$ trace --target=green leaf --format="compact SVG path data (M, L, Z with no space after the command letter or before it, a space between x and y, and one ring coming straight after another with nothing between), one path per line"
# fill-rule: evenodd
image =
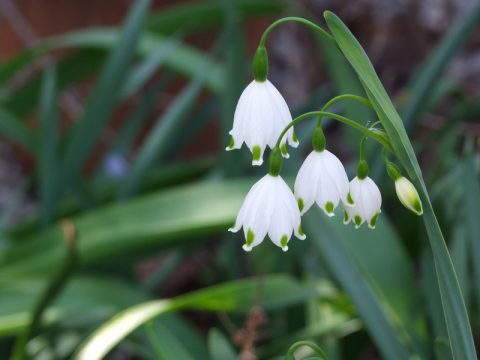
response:
M337 47L332 45L332 41L327 41L324 37L319 35L317 39L320 46L327 70L329 75L332 79L336 92L342 94L353 94L365 97L365 93L355 73L351 68ZM373 113L369 108L362 104L352 101L341 103L341 109L343 109L347 117L352 119L356 119L364 123L369 123L373 118ZM355 130L346 126L343 130L346 134L348 140L346 143L351 149L356 151L362 135Z
M160 47L151 53L145 55L145 60L138 65L133 69L125 80L120 96L124 99L129 98L145 84L165 62L180 44L180 40L176 37L173 37L165 43L165 46Z
M475 282L474 288L477 300L480 299L480 223L478 220L478 215L480 212L479 206L480 202L480 185L475 170L475 163L472 156L470 156L464 161L463 168L463 175L461 178L464 197L463 203L465 204L465 213L466 230L472 252L473 260L473 266Z
M408 255L398 235L392 226L386 214L382 214L378 220L377 225L374 231L367 228L356 229L352 226L345 226L340 219L340 215L336 221L325 222L323 226L330 228L356 262L361 272L388 313L405 342L419 354L423 356L426 352L426 341L427 325L425 319L419 310L422 306L419 289L416 285L416 281ZM372 253L382 254L382 256L372 256ZM385 273L385 269L392 270Z
M74 83L78 82L95 73L101 66L105 58L105 52L98 49L82 49L72 54L67 55L56 62L56 83L57 91L65 90ZM33 75L23 84L8 94L6 98L2 100L3 106L13 113L20 117L23 117L30 113L38 103L38 100L41 96L41 92L43 81L42 73L38 73ZM39 56L46 53L48 49L40 43L39 50L35 52ZM67 109L72 117L77 111L76 107L71 110Z
M410 87L408 104L401 112L406 128L410 131L418 120L425 107L429 102L434 91L431 89L436 89L438 83L442 78L442 73L464 43L477 27L480 21L480 5L477 4L464 16L458 19L456 23L449 30L435 50L427 59L413 79Z
M165 114L158 119L156 125L150 132L149 136L144 142L138 153L120 194L123 197L131 196L139 187L146 174L154 165L155 161L164 157L171 145L175 143L176 134L181 134L182 126L188 120L187 113L190 111L206 80L206 76L211 68L211 63L210 58L206 58L204 62L198 67L196 76L189 85L180 93L169 107Z
M168 329L175 338L181 340L184 348L189 354L194 356L194 358L207 359L208 357L208 350L205 337L202 329L199 329L181 314L179 313L170 313L162 316L151 321L155 324L159 323ZM184 341L184 339L188 339L188 341Z
M251 182L241 181L211 182L168 189L129 201L107 206L69 219L74 223L78 236L78 251L83 265L98 263L122 254L147 254L153 249L165 248L174 244L178 246L182 241L191 237L225 231L233 222ZM15 244L5 251L0 261L0 283L21 276L50 274L61 260L63 247L63 234L57 226L53 226L41 233L33 233L29 238Z
M74 359L81 360L85 359L92 360L101 359L126 336L141 325L162 314L172 311L186 310L221 311L246 311L254 305L258 305L268 310L288 306L316 296L316 290L302 286L288 277L280 275L275 276L271 275L262 279L262 294L259 305L255 303L258 296L258 279L255 278L235 281L203 289L168 300L157 300L137 305L118 314L95 331L76 352Z
M420 265L422 277L421 282L421 288L424 294L427 314L428 314L432 324L431 334L433 338L447 339L448 343L448 333L442 307L440 292L436 276L433 256L429 248L425 248L420 257ZM449 349L449 358L452 359L451 349Z
M171 34L179 30L183 32L190 32L220 25L223 20L225 2L222 0L214 1L191 2L166 9L159 12L151 16L147 24L149 30L166 34ZM238 8L240 18L250 18L254 16L262 16L280 13L286 6L285 2L276 0L265 1L261 0L231 0L227 2Z
M423 180L420 168L411 144L401 120L364 50L347 27L337 16L330 12L325 12L325 18L335 40L343 53L359 77L375 110L387 133L397 155L419 191L424 207L423 221L424 220L434 257L435 266L440 287L443 308L448 330L450 343L455 359L476 359L476 354L469 322L460 287L456 278L456 274L438 223L434 213L426 187Z
M171 76L166 76L161 78L141 93L139 103L131 111L112 141L110 146L104 157L103 161L97 169L96 181L104 180L108 177L112 178L112 175L106 173L104 166L107 162L109 156L117 156L122 158L126 161L131 152L147 118L155 106L158 95L164 91L172 81ZM117 177L112 180L120 180Z
M78 277L71 279L52 306L48 308L44 314L45 323L50 323L68 319L70 327L89 321L97 323L111 316L116 312L134 304L148 299L147 295L115 279L109 278L96 278ZM29 279L16 279L7 283L1 283L0 290L2 294L0 298L0 336L7 336L22 332L30 322L31 310L32 306L48 280L40 278L31 278Z
M203 176L214 167L214 163L212 158L205 158L193 161L178 162L150 171L141 192L158 191L173 186L179 186L197 179ZM120 188L121 184L103 181L98 184L88 184L86 192L92 195L96 202L105 206L113 201ZM36 237L38 234L38 228L40 223L38 213L15 226L10 230L11 235L16 239L20 241L27 240L32 236ZM83 208L74 196L66 196L59 205L55 214L55 219L58 219L67 217L71 218L78 214Z
M5 136L5 137L21 146L28 151L32 153L35 153L37 149L36 136L26 126L22 124L20 120L16 118L13 114L5 110L0 108L0 135Z
M194 360L194 359L183 346L182 342L171 333L167 327L160 323L149 322L146 325L147 334L157 356L157 359L162 360L176 359L181 360Z
M146 13L150 4L150 0L141 0L135 3L125 23L119 43L109 57L90 96L82 117L73 131L72 137L67 145L62 162L62 178L67 186L72 184L80 172L84 163L110 116L118 100L122 84L126 76L126 69L132 60Z
M23 67L27 65L32 61L36 59L39 54L37 54L38 49L32 50L34 49L29 49L23 52L16 56L11 58L4 62L0 63L0 82L2 85L6 82L18 71Z
M454 226L451 232L451 244L450 248L452 260L457 276L460 287L464 296L467 312L470 307L470 295L472 288L470 285L471 281L469 274L469 247L468 240L464 226L457 225L459 226Z
M412 355L401 339L394 323L388 314L384 305L378 297L376 297L370 286L363 277L361 272L354 260L348 253L338 236L327 226L319 226L318 220L322 215L318 209L311 209L309 213L304 217L302 222L309 239L318 247L323 258L323 261L356 305L357 310L382 354L386 359L408 359Z
M210 356L211 360L234 360L238 359L238 356L230 343L226 337L219 330L215 329L210 329L208 336L208 341Z
M412 179L416 178L421 172L412 147L408 139L404 126L389 97L379 79L367 55L364 50L350 31L342 21L333 13L326 11L325 18L334 38L340 49L359 77L376 112L389 137L397 156L409 173Z
M50 224L53 219L57 199L58 189L58 143L59 123L57 107L56 82L56 76L54 68L49 68L45 71L42 92L42 97L40 100L40 126L38 171L39 173L39 186L42 220L44 225Z
M148 32L144 32L139 39L137 49L131 52L143 58L149 57L152 53L162 51L159 49L171 50L169 56L164 60L164 64L167 69L188 77L191 77L198 72L198 67L204 60L205 53L190 46L183 44L179 44L172 49L172 43L170 39ZM58 48L73 47L110 50L114 48L121 40L119 31L114 28L94 28L65 34L48 39L43 43L38 46L44 47L45 51L53 50ZM220 93L223 89L223 67L217 63L212 69L206 80L206 86L213 92Z

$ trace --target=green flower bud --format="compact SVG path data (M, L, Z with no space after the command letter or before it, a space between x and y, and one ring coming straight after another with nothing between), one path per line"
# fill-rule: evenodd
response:
M395 181L395 187L396 193L401 203L408 209L417 215L423 215L423 209L421 201L418 193L416 189L412 183L406 178L400 175Z

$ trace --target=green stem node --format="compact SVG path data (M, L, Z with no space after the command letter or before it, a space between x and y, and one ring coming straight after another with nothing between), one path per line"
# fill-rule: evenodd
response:
M282 162L283 162L280 148L279 147L275 147L271 152L269 158L269 168L268 173L272 176L278 176L281 170L282 166Z
M268 74L268 55L265 46L259 45L255 53L252 64L253 75L255 80L259 82L263 82L266 81Z
M312 145L314 150L318 152L321 152L325 150L326 144L326 139L323 131L321 126L316 126L316 127L313 132L312 137Z
M400 170L397 165L389 161L387 161L386 164L386 169L389 176L393 181L395 181L401 177L402 177L402 175Z
M366 178L367 177L369 173L369 169L368 165L366 161L362 159L363 160L360 160L358 165L357 168L357 177L362 180Z

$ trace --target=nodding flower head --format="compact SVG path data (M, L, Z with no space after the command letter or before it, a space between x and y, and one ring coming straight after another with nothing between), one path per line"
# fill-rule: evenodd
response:
M351 221L355 224L355 228L359 228L366 220L370 229L375 229L377 218L381 211L381 206L382 200L380 190L373 180L367 176L363 178L356 176L350 183L349 199L355 204L352 206L348 206L344 205L344 223L347 224Z
M268 174L255 183L248 193L237 216L235 224L229 231L236 232L243 227L246 242L243 246L244 251L250 251L264 240L265 236L268 235L272 242L284 251L288 250L288 244L293 232L298 239L306 239L301 229L301 219L295 198L289 187L280 176L273 176Z
M273 149L279 136L282 131L292 120L289 108L281 94L270 81L267 79L263 81L253 80L242 93L236 108L234 117L233 128L229 133L231 136L230 142L226 150L240 149L244 141L252 153L252 165L261 165L263 162L263 154L266 147L268 146ZM287 132L280 145L282 156L288 159L288 154L286 144L294 147L298 147L298 141L295 135L292 127Z
M329 216L334 216L334 211L341 199L344 204L351 206L347 200L347 196L349 189L349 183L347 175L343 166L339 159L333 154L327 150L321 151L312 151L304 161L298 173L295 183L295 195L302 215L316 202L319 207Z

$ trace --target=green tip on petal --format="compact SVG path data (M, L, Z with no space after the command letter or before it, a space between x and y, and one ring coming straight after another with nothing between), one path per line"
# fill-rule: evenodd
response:
M280 147L281 153L284 158L289 158L289 155L287 149L286 143L283 143Z
M255 236L252 230L250 229L249 228L247 232L246 245L248 247L250 247L253 243Z
M293 142L297 143L299 142L295 132L293 130L292 133L292 138Z
M369 228L374 229L375 229L377 220L379 215L379 213L376 214L370 219L369 224Z
M332 216L334 216L334 204L330 201L328 201L325 205L325 210L327 214L327 215Z
M239 230L237 229L236 228L236 223L235 223L227 230L230 232L236 232Z
M422 204L418 198L412 205L414 210L415 210L415 213L420 216L421 215L423 214L423 209Z
M354 204L355 206L355 203L351 196L350 192L348 192L347 197L347 202L348 204L353 206Z
M362 222L362 218L358 215L357 214L354 218L355 227L357 228L360 227L360 226Z
M234 148L235 142L233 136L231 136L230 139L229 143L226 148L227 151L232 150Z
M261 154L261 150L260 146L256 145L255 145L252 150L253 160L257 161L260 160Z
M298 198L297 203L298 203L298 207L301 213L303 211L304 207L304 202L302 198Z
M296 234L295 234L298 239L301 240L305 240L306 238L306 236L302 229L301 225L301 223L298 227Z
M397 195L401 203L408 209L414 213L419 216L423 214L423 209L421 201L418 193L415 187L407 178L403 177L399 177L395 182L395 187Z
M298 230L298 234L301 236L305 236L305 233L304 233L302 228L301 225L299 225Z
M345 209L344 211L344 215L343 222L344 224L348 224L350 222L350 218L348 213Z
M283 235L280 241L281 247L283 251L287 251L288 249L287 243L288 245L288 239L287 235Z

